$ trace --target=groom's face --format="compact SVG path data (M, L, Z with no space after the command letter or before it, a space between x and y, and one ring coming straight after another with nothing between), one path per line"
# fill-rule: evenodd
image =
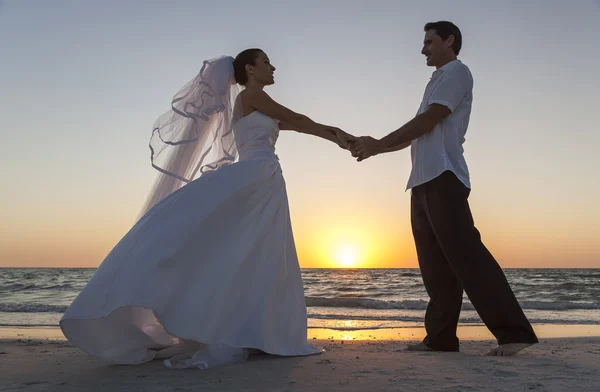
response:
M452 36L448 37L448 39L444 41L437 33L435 29L431 29L427 31L426 30L423 45L422 54L426 56L426 61L428 66L434 66L437 68L439 64L443 63L448 54L448 51L452 51L451 44Z

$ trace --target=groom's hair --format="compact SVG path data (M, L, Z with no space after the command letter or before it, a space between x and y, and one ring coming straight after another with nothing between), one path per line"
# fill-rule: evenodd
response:
M443 39L441 40L446 40L450 35L454 36L454 42L452 46L453 51L457 55L459 54L462 46L462 35L460 30L454 23L447 21L439 21L435 22L430 22L424 25L424 31L435 30L437 34Z

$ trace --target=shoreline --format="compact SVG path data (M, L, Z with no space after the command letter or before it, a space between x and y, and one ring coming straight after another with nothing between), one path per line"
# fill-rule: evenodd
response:
M354 341L376 340L383 341L403 341L420 340L425 337L425 327L401 327L397 328L365 329L345 330L322 328L308 328L307 333L308 339L329 341L333 340ZM534 330L540 339L555 338L565 338L600 337L600 325L590 324L533 324ZM0 326L0 340L4 341L12 339L51 340L65 341L66 340L59 327L39 327L35 326L29 327L22 326L16 327ZM484 325L459 325L457 335L460 340L496 340Z
M560 391L597 392L600 388L600 337L540 338L540 343L526 349L512 357L491 357L484 355L497 345L492 340L466 340L461 343L461 351L455 353L407 352L405 346L411 339L381 340L367 340L369 330L359 340L332 340L326 334L312 342L326 348L322 354L303 357L281 357L262 355L251 357L247 362L206 370L180 370L166 369L160 360L136 365L112 365L86 354L63 340L28 340L25 336L18 340L8 341L0 338L0 391L89 392L111 391L134 392L190 391L232 392L292 392L309 391L313 392L380 391L386 392L461 391L479 392L496 391Z

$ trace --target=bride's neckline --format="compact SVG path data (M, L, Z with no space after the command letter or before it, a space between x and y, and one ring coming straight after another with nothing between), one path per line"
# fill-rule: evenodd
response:
M252 116L252 115L256 113L260 113L263 116L275 121L275 120L268 116L257 110L255 110L249 114L242 117L236 121L234 125L236 125L238 124L245 119Z
M242 117L238 120L238 122L241 121L246 118L249 117L255 113L260 112L257 110L255 110L249 114Z

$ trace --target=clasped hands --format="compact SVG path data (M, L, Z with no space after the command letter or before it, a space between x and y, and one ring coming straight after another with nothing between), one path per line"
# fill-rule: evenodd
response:
M336 129L337 144L342 148L350 151L353 157L356 157L359 162L373 156L378 154L382 151L379 140L369 136L365 136L357 137L347 133L340 129Z

